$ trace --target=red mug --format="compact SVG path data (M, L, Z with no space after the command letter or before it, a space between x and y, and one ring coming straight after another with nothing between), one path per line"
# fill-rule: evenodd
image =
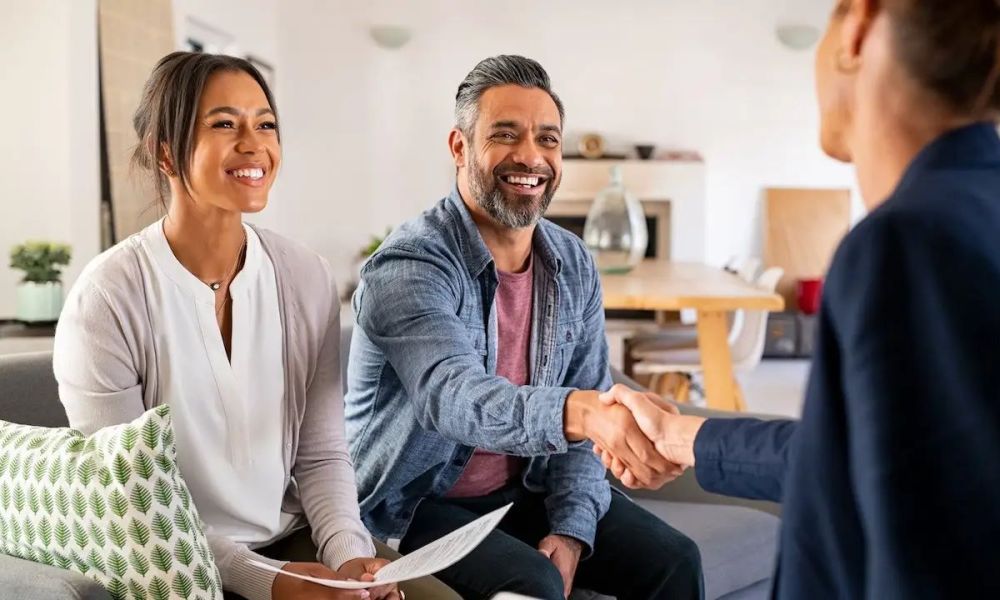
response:
M799 279L797 283L797 304L800 311L807 315L818 313L822 294L823 278L815 278L813 279Z

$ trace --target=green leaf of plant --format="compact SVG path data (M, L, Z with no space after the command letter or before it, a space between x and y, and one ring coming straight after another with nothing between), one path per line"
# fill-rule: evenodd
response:
M81 550L87 547L89 539L88 535L84 528L80 522L74 521L71 525L74 541Z
M193 583L190 577L179 571L174 577L172 583L172 589L176 595L186 600L190 597L193 591Z
M143 425L141 431L142 440L145 446L151 450L155 450L160 442L160 428L154 419L148 419Z
M105 587L113 599L114 600L129 600L129 594L128 589L121 579L111 579L106 583ZM118 575L121 577L124 575Z
M48 487L43 487L41 491L40 497L41 505L45 512L47 514L51 515L54 511L54 503L52 493Z
M55 484L60 478L63 466L62 463L62 457L57 454L49 465L48 472L48 479L51 484Z
M19 485L15 484L13 491L13 504L16 511L21 512L25 508L26 502L26 495L24 489Z
M153 494L158 504L166 508L170 506L173 500L173 493L170 485L163 479L157 479L154 485L154 490Z
M155 535L160 539L164 541L169 541L173 534L173 527L169 519L162 514L158 513L152 518L152 529Z
M123 556L112 550L109 555L107 564L108 566L108 570L119 578L123 578L128 570L128 562Z
M9 454L5 453L0 456L0 477L3 477L10 463L11 458Z
M204 591L209 591L212 579L208 571L204 565L199 564L195 569L193 575L194 581L198 588Z
M79 437L75 438L69 442L66 447L66 452L71 454L78 453L84 449L85 444L85 440Z
M77 517L81 519L85 517L87 513L87 500L81 491L75 490L73 494L72 503L73 510Z
M32 514L37 514L40 508L40 504L39 500L38 493L34 485L29 485L28 489L27 498L27 505Z
M24 457L22 465L21 472L21 479L26 480L30 480L30 476L35 458L33 454L29 454Z
M130 537L134 543L140 546L144 546L149 542L150 534L148 527L137 519L133 518L130 523L128 531Z
M175 526L181 531L186 534L190 533L192 528L192 524L186 513L182 508L178 507L175 511L173 522Z
M111 470L114 477L120 485L124 485L131 479L132 471L127 459L121 454L117 454L113 460Z
M115 489L110 493L108 502L111 512L121 519L128 512L128 500L121 491Z
M26 515L22 522L23 524L22 543L28 546L33 546L34 544L36 535L35 528L31 520Z
M139 436L137 430L132 426L130 425L125 427L121 433L121 445L126 451L131 452L134 448Z
M38 529L37 533L40 540L41 540L45 547L51 546L53 532L51 522L47 516L43 515L39 520Z
M22 459L20 454L14 453L10 461L9 469L10 477L13 478L20 472Z
M55 554L54 557L56 566L61 569L66 570L71 569L72 562L67 555L59 554Z
M9 526L10 535L13 540L20 540L22 537L22 531L21 527L16 518L12 516L10 521Z
M147 595L146 590L142 587L140 583L134 580L129 580L128 584L130 593L133 600L147 600Z
M123 527L113 521L108 524L107 531L107 535L112 544L114 544L118 549L123 549L127 541L126 533Z
M105 466L101 466L98 471L98 479L102 486L106 488L110 486L113 480L110 470Z
M148 489L144 486L140 484L136 484L132 491L131 500L132 505L135 509L143 514L149 513L152 503L152 497Z
M162 454L156 454L155 458L155 462L160 472L164 475L169 476L173 474L175 468L175 463L167 455L160 453Z
M89 456L79 463L77 470L77 479L85 486L89 485L96 473L97 469L94 458Z
M96 548L92 548L88 557L89 564L98 572L104 573L106 570L105 562Z
M134 472L147 481L153 474L155 469L153 462L146 453L140 450L137 453L133 462L133 466Z
M89 500L90 509L94 516L103 520L107 511L107 505L102 495L95 489L91 493Z
M35 555L36 561L50 566L55 566L55 558L51 552L46 549L42 548L35 548Z
M40 455L34 464L33 479L36 482L40 482L44 477L47 469L48 463L48 459L44 455Z
M69 553L70 558L78 571L83 574L86 574L91 568L88 562L78 555L75 550L71 550Z
M69 527L62 521L57 521L54 530L54 536L58 546L62 549L66 549L69 544L71 535Z
M169 572L171 569L173 564L173 560L168 550L159 545L155 545L150 553L151 563L160 570L164 572Z
M150 566L148 560L141 554L134 549L130 551L129 558L130 563L137 572L144 577L149 572Z
M56 500L56 507L59 513L64 517L68 516L70 510L69 503L69 498L65 489L60 487L56 491L55 502Z
M88 530L91 539L97 547L104 547L107 542L106 538L97 523L92 522L89 526Z
M6 482L0 481L0 506L6 507L11 505L11 491Z
M183 538L179 538L174 547L174 557L182 564L186 567L190 566L194 559L194 550L190 543Z
M151 580L148 588L150 596L153 600L170 600L170 588L165 581L155 576Z

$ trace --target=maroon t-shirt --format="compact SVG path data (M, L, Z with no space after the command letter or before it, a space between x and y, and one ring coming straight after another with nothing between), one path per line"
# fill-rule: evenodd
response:
M498 350L496 374L507 379L515 385L527 385L530 379L529 364L533 299L533 274L532 261L529 257L527 270L521 273L510 273L498 271L499 283L495 298L498 330ZM477 448L459 479L446 496L451 497L474 497L486 495L504 487L512 480L519 477L525 466L525 458L494 453Z

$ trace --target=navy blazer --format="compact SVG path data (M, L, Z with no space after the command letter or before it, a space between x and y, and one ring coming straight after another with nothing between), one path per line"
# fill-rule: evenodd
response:
M829 272L818 322L817 344L801 421L708 420L695 440L696 474L703 488L723 494L783 501L783 526L773 597L795 599L840 598L1000 598L1000 142L993 124L978 124L949 132L926 147L913 161L892 196L854 228L839 247Z

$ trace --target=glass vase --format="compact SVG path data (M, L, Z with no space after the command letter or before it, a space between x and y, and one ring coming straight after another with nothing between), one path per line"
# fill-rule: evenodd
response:
M627 273L639 263L645 255L648 242L648 234L645 217L641 203L624 188L620 166L614 166L611 170L610 182L597 196L592 205L585 223L583 240L594 256L599 270L603 273Z

